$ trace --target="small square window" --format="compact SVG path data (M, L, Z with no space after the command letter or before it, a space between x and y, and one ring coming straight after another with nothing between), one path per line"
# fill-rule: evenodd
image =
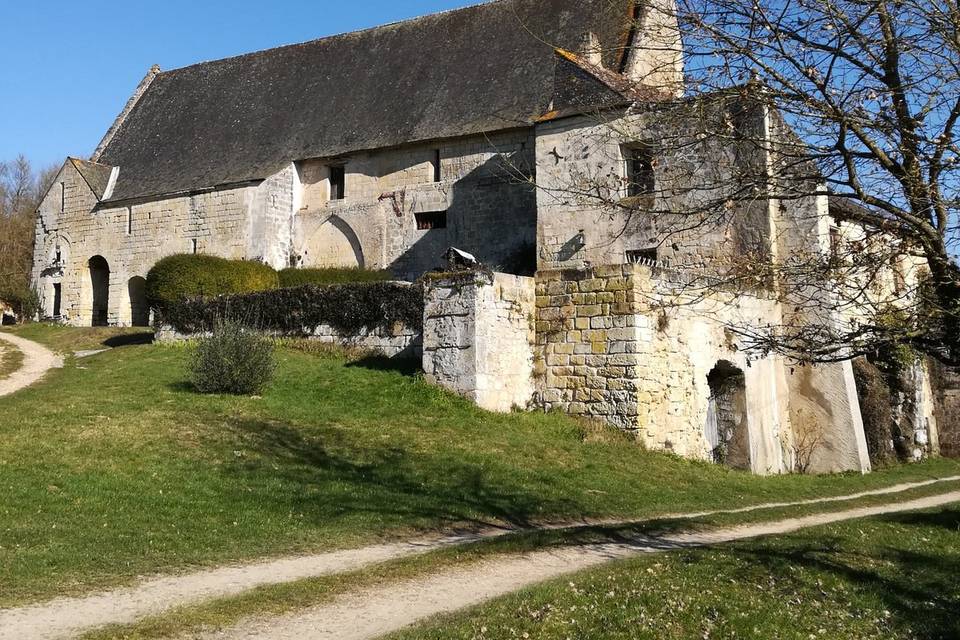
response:
M424 230L443 229L447 228L447 211L429 212L416 213L415 216L418 230Z
M345 187L345 166L331 166L329 169L330 195L330 200L342 200L346 198Z
M627 197L635 197L654 194L655 190L655 184L654 155L648 146L629 146L623 148L623 155L625 166L624 176L627 184Z

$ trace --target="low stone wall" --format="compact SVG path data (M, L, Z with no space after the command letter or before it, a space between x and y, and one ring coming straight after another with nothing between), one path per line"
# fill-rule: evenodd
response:
M328 325L321 325L312 332L304 332L300 337L328 344L332 344L352 349L356 349L396 359L420 359L422 355L422 332L398 323L388 330L378 329L371 331L363 330L355 334L347 335ZM168 343L188 340L197 336L186 335L179 333L169 326L162 326L157 329L156 338L157 343Z
M535 296L534 279L480 271L430 276L426 283L423 349L423 369L428 380L471 399L483 408L493 411L507 412L515 407L526 408L534 396L533 359Z

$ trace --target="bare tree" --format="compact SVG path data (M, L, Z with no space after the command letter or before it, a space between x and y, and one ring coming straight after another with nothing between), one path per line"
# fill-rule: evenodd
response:
M780 325L734 327L747 347L783 353L806 362L836 361L871 352L885 345L906 344L950 364L960 364L960 270L955 257L960 245L960 0L678 0L677 21L645 14L674 11L671 3L655 2L638 15L637 32L654 23L665 49L682 33L687 97L677 100L670 90L659 96L649 90L657 83L636 79L648 90L625 116L596 115L622 146L626 172L590 168L615 162L584 164L584 175L574 173L558 197L588 201L619 222L615 236L649 234L684 273L686 299L753 292L778 299L786 311ZM784 229L772 223L771 237L763 237L763 226L776 217L792 217L792 239L776 237ZM826 242L824 219L834 226Z
M31 298L30 281L33 255L35 212L43 195L56 175L57 169L51 166L37 174L26 156L21 155L10 162L0 162L0 297L21 307Z

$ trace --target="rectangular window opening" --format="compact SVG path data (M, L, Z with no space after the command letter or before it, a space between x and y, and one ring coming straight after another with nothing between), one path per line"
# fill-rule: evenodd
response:
M650 266L654 266L658 264L658 252L656 248L646 248L648 249L630 250L626 251L626 259L629 264L644 264Z
M625 168L624 174L627 182L627 197L635 197L655 194L655 182L654 157L650 148L645 146L631 146L624 148L623 153Z
M126 232L128 236L132 234L133 227L132 208L128 207L126 210Z
M192 239L191 242L191 249L193 254L197 254L198 252L198 243L197 239Z
M832 257L836 258L839 257L841 246L841 235L839 227L831 227L829 231L830 249Z
M63 213L65 212L66 201L65 192L65 183L61 181L60 186L60 194L61 198L60 207L60 212Z
M442 177L441 154L440 149L434 149L434 156L432 162L433 182L438 183L442 181Z
M418 230L424 230L443 229L447 228L447 211L441 211L439 212L423 212L415 214Z
M330 195L330 200L342 200L346 198L345 187L345 167L341 165L339 166L331 166L329 169Z
M52 315L54 318L58 318L62 315L61 311L62 301L62 287L61 283L54 283L53 286L53 306Z

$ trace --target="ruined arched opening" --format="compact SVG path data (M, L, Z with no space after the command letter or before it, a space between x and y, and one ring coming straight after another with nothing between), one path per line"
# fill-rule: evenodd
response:
M94 256L88 261L91 294L92 326L108 326L109 293L110 279L110 270L107 260L101 256Z
M132 326L137 327L144 327L149 326L150 320L150 311L146 294L146 282L144 278L140 277L133 277L128 282L128 293L130 308L130 321Z
M334 216L324 223L309 239L304 248L300 266L307 267L363 268L365 264L362 248L359 238L350 226L341 218Z
M750 446L747 417L745 375L742 370L729 362L721 360L710 372L707 377L710 393L706 433L706 437L711 447L714 461L734 468L749 470L751 466Z

